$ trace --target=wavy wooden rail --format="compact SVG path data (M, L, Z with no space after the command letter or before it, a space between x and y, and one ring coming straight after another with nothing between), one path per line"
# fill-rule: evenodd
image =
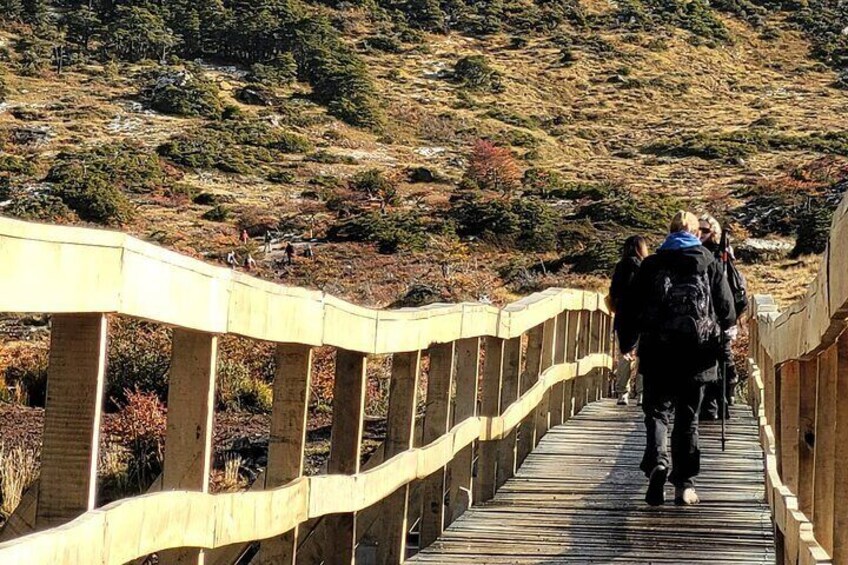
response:
M778 562L795 564L830 563L848 565L848 407L848 335L845 331L848 314L848 201L846 197L835 213L828 246L818 274L803 299L781 313L770 296L754 296L750 332L749 362L751 377L750 400L759 419L761 440L765 453L767 495L773 510L778 536Z
M0 218L0 264L7 266L0 281L0 311L53 313L41 477L33 507L37 532L0 544L0 563L43 563L118 564L158 553L162 563L217 561L213 549L261 539L257 563L352 563L363 534L376 541L378 563L399 563L405 560L407 532L416 521L421 548L429 544L470 505L490 499L547 431L604 394L611 363L610 316L599 293L550 289L500 309L480 304L439 305L388 312L361 308L319 292L280 286L190 259L114 232L41 225ZM96 509L96 478L109 314L137 317L174 327L162 492L122 500ZM272 422L264 490L211 495L209 489L218 335L231 334L277 343ZM327 475L302 476L313 346L336 347L332 437ZM360 463L368 355L393 355L385 462L364 472ZM415 428L423 354L429 357L425 415L418 434ZM357 514L368 509L381 515L367 533L357 526ZM323 518L311 534L312 544L298 543L298 526ZM421 508L410 508L410 484L419 484Z

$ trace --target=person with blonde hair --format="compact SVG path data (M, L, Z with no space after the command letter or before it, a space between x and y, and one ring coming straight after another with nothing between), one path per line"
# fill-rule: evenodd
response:
M697 216L681 210L672 219L667 237L656 253L643 261L627 296L619 309L619 325L622 351L637 346L644 386L643 407L647 436L641 468L649 480L645 502L654 506L665 503L665 484L669 479L675 488L675 504L695 505L700 501L694 487L700 470L700 453L698 435L699 413L706 383L718 380L717 367L723 333L734 325L736 317L731 292L715 258L702 244L698 236L699 224ZM675 419L669 458L667 433L672 413Z

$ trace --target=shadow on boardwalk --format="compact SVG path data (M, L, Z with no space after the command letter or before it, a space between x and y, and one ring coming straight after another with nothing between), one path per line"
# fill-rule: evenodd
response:
M693 508L676 508L671 501L661 508L650 508L643 503L646 481L638 466L642 453L644 438L641 409L616 407L613 399L587 406L576 418L550 431L516 474L489 503L472 509L450 527L442 538L411 561L432 564L479 564L658 563L762 564L775 562L771 517L764 497L762 453L758 443L756 426L746 407L734 408L727 451L721 454L718 423L702 424L702 473L697 486L703 503ZM667 499L672 500L673 488L667 484Z

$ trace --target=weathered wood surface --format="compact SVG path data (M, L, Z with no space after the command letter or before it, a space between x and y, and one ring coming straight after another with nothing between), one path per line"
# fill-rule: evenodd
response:
M766 501L757 424L746 407L734 408L727 453L720 452L718 424L702 424L702 472L698 485L703 504L692 508L679 508L670 503L656 510L643 503L646 482L638 467L645 437L640 408L617 408L611 399L589 405L564 425L551 429L512 479L488 502L470 509L450 527L437 542L410 560L415 563L448 564L637 563L694 563L773 564L775 560L771 518ZM674 495L669 484L666 497Z

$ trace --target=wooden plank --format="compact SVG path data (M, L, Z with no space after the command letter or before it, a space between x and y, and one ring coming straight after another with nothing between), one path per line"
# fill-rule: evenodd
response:
M537 383L542 370L544 341L544 323L531 329L527 335L526 366L521 376L520 381L519 397L525 394L533 385ZM522 422L518 434L517 441L516 466L520 466L536 444L536 416L534 412Z
M800 413L800 368L797 361L790 361L781 366L780 375L780 389L781 437L780 435L782 457L781 462L781 476L784 484L794 493L798 492L799 465Z
M502 414L519 397L521 373L522 343L522 337L516 337L506 341L504 348L503 375L500 409ZM503 439L498 442L498 459L496 487L500 488L507 480L513 476L517 467L517 430L513 430Z
M480 415L486 417L497 416L501 414L501 398L504 358L505 340L488 336L485 340L485 355L480 394ZM479 504L492 498L496 491L497 459L497 442L491 441L480 441L479 446L478 475L474 490L474 503Z
M450 397L453 384L455 365L455 343L434 345L429 351L430 364L427 385L426 407L424 416L422 441L425 445L437 440L450 429ZM422 515L420 524L419 547L427 547L440 536L444 528L445 516L445 503L446 467L442 467L422 481Z
M839 338L837 344L837 378L836 411L835 450L834 499L841 502L834 505L832 557L834 565L848 565L848 506L845 502L848 498L848 439L848 383L848 333L843 333Z
M652 563L657 565L710 564L745 565L775 563L774 535L769 509L763 498L762 452L757 439L757 422L745 407L734 407L730 441L726 452L720 452L720 425L702 425L702 478L698 488L704 504L691 508L679 508L671 504L651 510L644 503L645 482L637 467L642 455L644 435L641 410L635 406L617 407L611 398L586 407L583 412L564 425L551 430L514 477L486 505L474 506L445 532L441 539L412 558L411 563L442 564L516 565L609 563L614 564Z
M814 469L815 420L816 406L816 398L818 382L818 358L806 361L801 361L799 374L800 384L799 433L798 431L799 455L798 489L796 492L799 503L799 510L808 517L812 517L813 501Z
M96 499L96 484L106 360L107 320L105 315L97 314L56 315L52 318L46 399L41 456L41 472L35 516L36 527L42 529L60 525L95 507Z
M273 389L273 401L265 482L266 489L279 487L303 475L308 413L309 393L311 385L312 361L312 346L293 344L279 344L276 348L275 358L276 362ZM254 559L255 563L295 565L298 527L282 536L262 542L260 552Z
M333 422L331 432L331 444L327 470L329 474L353 475L359 472L366 392L366 356L360 353L339 349L336 354L335 377L333 392ZM354 563L356 542L356 512L326 516L323 524L325 557L324 562L328 565L350 565Z
M393 355L391 384L387 417L387 435L384 447L384 458L387 460L413 447L417 404L417 392L421 369L421 352L417 351L412 353L400 353ZM377 521L377 561L389 565L399 564L404 561L406 553L407 522L409 499L409 484L399 489L381 504L381 519Z
M471 338L457 341L456 346L456 393L453 425L457 425L469 418L476 417L481 346L479 338ZM455 457L449 468L448 506L446 512L446 524L451 524L464 513L473 502L473 453L474 445L472 444L461 450Z
M162 480L162 490L186 490L208 493L212 458L212 433L213 429L218 337L211 334L176 328L173 333L172 352L168 394L168 409ZM204 563L204 551L197 549L183 549L160 553L160 562L165 564Z
M815 537L824 549L830 554L833 549L834 475L835 463L836 433L837 360L836 346L832 346L821 354L819 362L818 390L814 470L814 490L813 523Z

